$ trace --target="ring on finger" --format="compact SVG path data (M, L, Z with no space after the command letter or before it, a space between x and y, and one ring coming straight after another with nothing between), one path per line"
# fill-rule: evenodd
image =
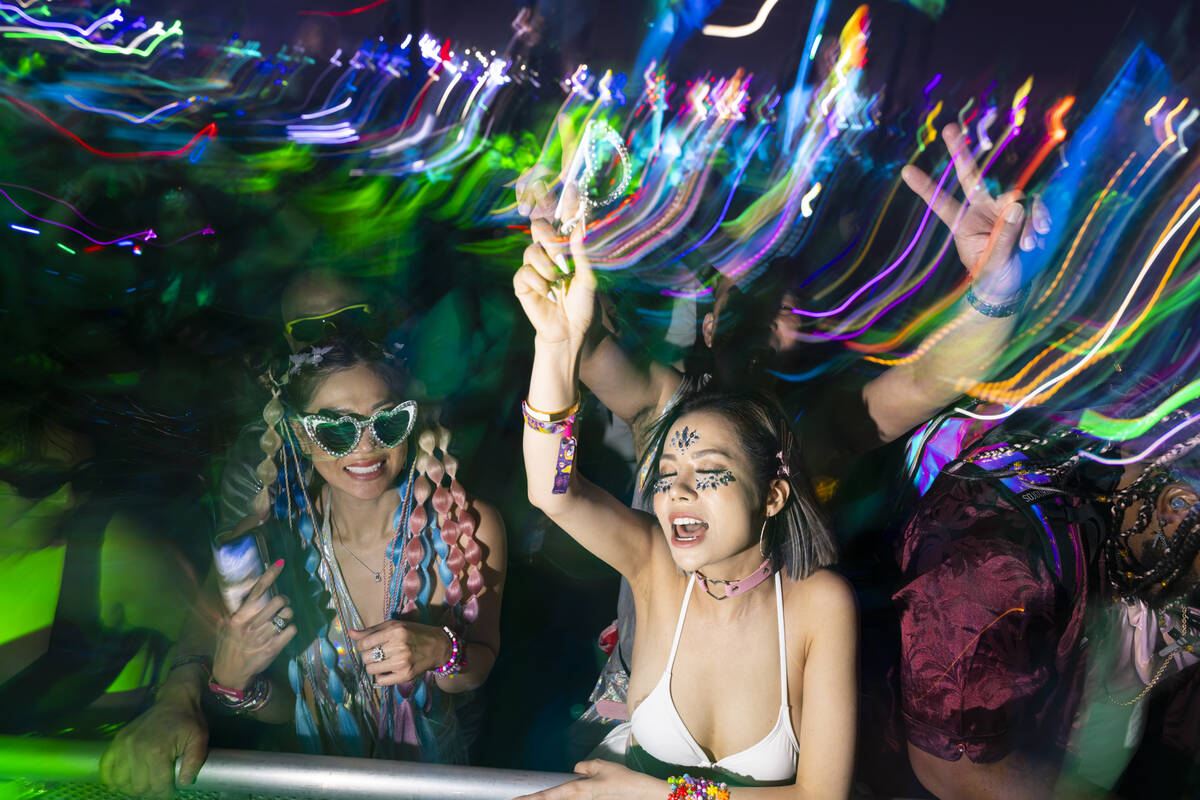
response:
M382 645L376 645L370 652L371 660L377 663L381 662L386 658L383 650Z
M281 633L286 629L288 622L284 617L279 614L275 614L271 619L271 622L277 633Z

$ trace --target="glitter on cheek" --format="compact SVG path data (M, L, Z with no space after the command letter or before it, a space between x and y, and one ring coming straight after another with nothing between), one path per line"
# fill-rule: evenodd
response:
M696 477L696 491L701 491L727 485L735 481L733 474L728 470L721 470L721 471L710 473L702 473Z

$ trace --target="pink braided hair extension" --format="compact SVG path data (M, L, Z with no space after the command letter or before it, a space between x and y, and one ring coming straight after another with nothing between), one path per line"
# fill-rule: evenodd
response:
M424 581L419 567L424 556L423 532L428 522L425 504L431 493L430 481L424 476L424 453L418 453L416 457L416 469L413 479L413 506L409 516L409 539L403 555L408 563L408 569L401 586L402 599L400 613L406 613L416 608L416 600Z
M445 588L446 604L452 608L461 604L463 617L468 624L478 616L478 594L483 590L483 578L480 569L482 562L482 551L475 539L475 519L469 508L470 500L464 489L455 477L459 462L447 452L451 433L438 424L433 430L424 430L418 438L417 471L428 477L428 483L423 482L436 518L441 537L447 546L446 569L456 578L447 582ZM462 583L459 578L465 573L468 596L464 605ZM431 485L433 494L428 494Z
M452 544L448 566L455 575L459 575L464 565L461 560L453 558L461 552L453 545L458 544L466 563L466 586L468 597L463 610L464 619L470 624L478 615L478 596L485 586L481 569L483 558L482 550L475 537L476 519L470 508L470 500L464 488L457 480L456 475L459 461L448 452L450 432L444 428L439 428L439 448L443 454L443 462L450 479L448 493L457 509L455 513L456 527L453 542L446 538L447 544Z

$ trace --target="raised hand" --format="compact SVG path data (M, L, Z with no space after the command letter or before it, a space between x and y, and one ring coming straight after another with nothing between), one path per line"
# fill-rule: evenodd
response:
M535 331L537 339L546 344L567 344L577 347L581 345L591 323L593 313L596 282L584 245L584 224L577 225L572 232L569 242L569 250L574 266L573 271L561 242L548 222L536 218L530 223L534 242L524 251L524 263L514 276L514 291Z
M1022 290L1022 279L1019 263L1013 256L1014 245L1023 240L1033 242L1032 233L1022 231L1025 216L1022 192L1008 192L993 198L984 182L966 140L957 125L951 124L942 129L942 137L951 155L957 175L965 195L965 203L961 203L945 190L935 196L936 182L918 167L906 166L901 174L904 181L952 231L959 257L972 276L978 295L991 302L1010 299Z
M427 671L440 667L448 661L451 655L451 646L448 635L439 627L396 620L388 620L363 630L349 630L348 634L359 651L367 673L373 675L378 686L394 685L410 681Z
M266 670L297 632L297 628L291 622L294 613L286 596L280 595L266 599L266 594L283 570L283 559L270 566L255 583L237 611L225 619L219 631L213 660L212 675L215 682L230 689L241 690L247 688L258 674Z

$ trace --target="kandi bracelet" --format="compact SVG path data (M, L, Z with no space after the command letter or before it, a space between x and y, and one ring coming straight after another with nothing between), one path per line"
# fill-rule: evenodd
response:
M445 664L432 671L435 677L455 677L465 666L462 646L459 638L449 626L443 626L444 631L450 639L451 645L451 654Z

